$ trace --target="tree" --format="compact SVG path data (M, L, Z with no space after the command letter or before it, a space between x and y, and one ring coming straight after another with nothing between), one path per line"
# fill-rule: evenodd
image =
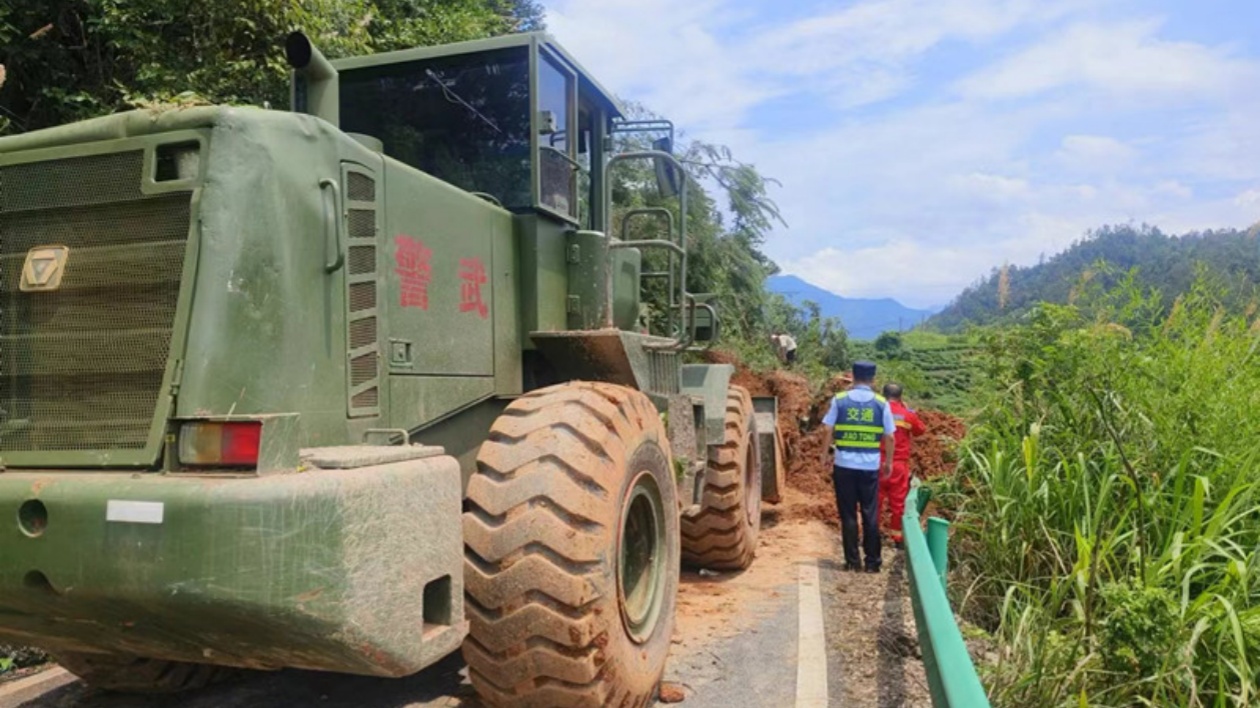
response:
M875 350L885 357L892 358L896 357L901 353L903 346L902 338L900 333L895 331L885 331L878 336L874 344Z
M515 22L514 31L519 32L527 32L545 29L545 12L541 4L535 0L509 0L498 3L500 10L500 14L513 18Z
M738 161L727 147L680 139L673 150L687 169L688 212L686 217L688 258L687 287L692 293L712 293L721 317L723 338L763 343L773 325L774 302L764 288L765 278L777 268L759 248L774 223L782 223L777 206L767 194L774 181L760 174L754 166ZM619 208L613 215L611 233L620 236L623 231L622 215L633 208L658 207L670 210L676 224L680 223L678 199L659 195L652 167L646 160L619 164L611 174L613 201ZM639 218L631 222L626 232L633 239L662 238L660 221ZM618 135L617 151L650 149L651 137L640 134ZM667 256L661 252L644 252L644 270L665 271ZM659 280L648 283L645 294L656 302L664 301L666 283ZM660 117L632 102L626 110L634 119L655 119ZM727 224L718 200L725 201L733 223ZM717 185L716 195L705 185Z
M308 32L331 58L478 38L543 26L542 10L534 0L165 0L7 0L0 5L0 63L7 67L8 79L0 89L0 134L46 127L128 109L148 102L179 98L216 103L286 105L288 72L281 45L284 36L296 28Z

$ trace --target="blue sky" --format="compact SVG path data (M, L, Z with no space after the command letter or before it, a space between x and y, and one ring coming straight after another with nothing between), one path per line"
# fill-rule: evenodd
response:
M1068 246L1088 229L1107 223L1152 223L1171 233L1260 223L1260 0L848 0L549 0L549 29L610 89L666 115L692 136L729 145L737 156L784 183L774 192L789 225L771 235L765 250L785 271L848 297L892 296L911 306L939 305L1004 261L1025 266Z

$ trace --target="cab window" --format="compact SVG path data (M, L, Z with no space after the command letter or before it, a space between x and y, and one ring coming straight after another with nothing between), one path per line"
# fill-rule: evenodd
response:
M540 201L542 205L562 214L576 218L578 214L576 165L574 161L571 119L575 101L575 88L573 74L562 68L545 51L540 56L538 75Z
M433 58L408 63L344 71L340 76L341 126L344 131L370 135L381 140L388 155L465 190L489 194L510 209L522 209L534 206L531 184L530 143L529 51L526 46L499 50Z

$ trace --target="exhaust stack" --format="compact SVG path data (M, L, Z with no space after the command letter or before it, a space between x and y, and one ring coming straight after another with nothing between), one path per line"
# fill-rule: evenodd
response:
M291 111L313 115L339 127L339 85L338 72L303 32L293 32L285 40L286 61L294 69L291 81Z

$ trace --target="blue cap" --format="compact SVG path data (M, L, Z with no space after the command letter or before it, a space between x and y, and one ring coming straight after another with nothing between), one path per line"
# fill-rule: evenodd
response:
M854 379L859 380L873 380L876 374L876 364L870 361L863 360L854 362L852 371Z

